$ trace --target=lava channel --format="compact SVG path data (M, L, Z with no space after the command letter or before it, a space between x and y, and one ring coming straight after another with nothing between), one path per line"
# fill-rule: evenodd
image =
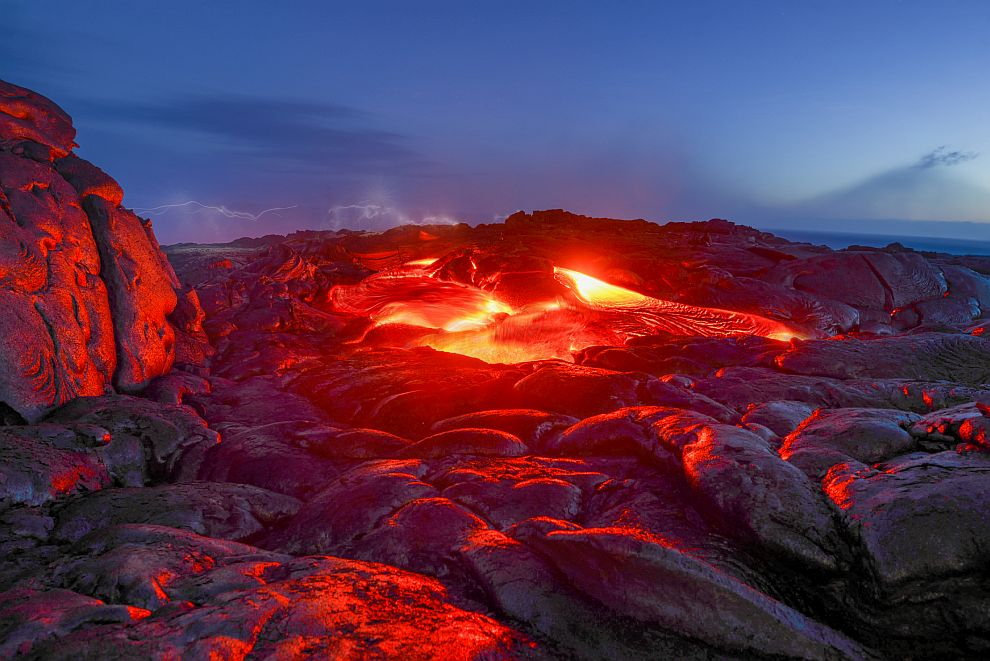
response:
M631 338L658 335L725 337L754 335L783 340L807 337L802 330L762 316L723 309L694 306L650 297L606 282L575 270L554 267L554 278L560 286L560 294L553 298L513 307L491 292L466 283L438 279L429 267L434 260L419 260L399 268L374 274L355 285L339 285L330 290L330 303L340 313L371 318L373 329L394 326L412 327L418 331L407 335L391 334L387 337L403 337L402 346L428 346L438 350L472 356L490 363L512 363L548 359L572 360L574 352L593 345L621 346Z

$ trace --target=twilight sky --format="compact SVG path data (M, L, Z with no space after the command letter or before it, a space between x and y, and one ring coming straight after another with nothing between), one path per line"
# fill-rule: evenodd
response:
M547 1L296 2L0 0L0 78L34 89L61 104L75 119L81 155L105 169L125 187L125 204L153 217L161 242L211 241L304 228L380 228L401 222L491 221L519 209L566 208L580 213L662 221L721 217L766 227L822 228L849 231L990 238L990 2L861 0L617 2Z

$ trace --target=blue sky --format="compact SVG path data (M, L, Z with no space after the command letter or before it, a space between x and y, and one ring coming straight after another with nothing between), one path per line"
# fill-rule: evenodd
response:
M683 220L722 217L772 227L814 227L929 234L990 230L989 225L917 224L921 221L990 221L990 2L801 1L567 2L162 2L1 0L0 78L35 89L62 104L76 120L80 152L123 183L128 206L148 210L163 242L216 240L302 228L383 227L400 221L491 221L518 209L561 208L597 215Z

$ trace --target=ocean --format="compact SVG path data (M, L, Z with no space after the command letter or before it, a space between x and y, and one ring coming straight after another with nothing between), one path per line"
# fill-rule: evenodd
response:
M990 255L990 241L967 240L954 238L884 235L773 228L760 228L766 231L789 240L827 246L834 249L839 249L854 245L881 247L896 242L915 250L947 253L961 255Z

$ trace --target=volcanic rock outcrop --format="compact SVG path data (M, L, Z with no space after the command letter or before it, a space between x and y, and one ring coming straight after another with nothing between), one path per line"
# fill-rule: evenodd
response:
M766 659L985 658L990 650L990 339L990 258L913 252L899 246L840 250L792 242L726 221L660 224L583 217L560 211L515 214L499 225L405 226L385 232L307 232L215 245L166 247L177 281L144 222L120 207L119 186L72 155L71 125L50 101L4 86L0 180L4 193L4 322L21 350L0 346L5 411L0 433L0 658L391 658ZM34 388L23 355L44 357L52 393Z
M0 80L0 328L0 408L9 409L32 421L75 397L101 395L113 388L131 392L145 387L151 379L169 371L174 361L175 334L166 317L175 309L177 279L154 238L150 223L120 206L123 194L116 182L98 168L73 154L75 131L67 114L46 98Z

